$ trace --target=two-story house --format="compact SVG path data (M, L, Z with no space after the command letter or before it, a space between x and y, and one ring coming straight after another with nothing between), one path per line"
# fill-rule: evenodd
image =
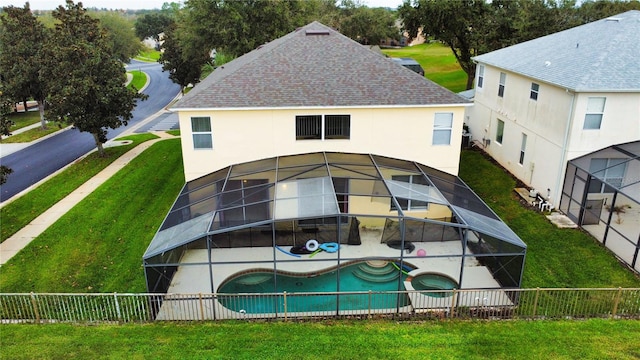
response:
M545 197L549 196L556 207L559 203L568 161L615 144L640 140L640 11L629 11L624 13L495 51L473 58L477 63L474 106L468 109L465 120L476 143L514 175ZM598 160L592 163L591 170L597 172L616 164L616 159ZM621 179L627 169L620 167L614 174Z
M426 287L434 276L442 288L519 288L527 246L457 177L465 110L471 103L412 71L315 21L221 66L172 107L179 115L186 184L143 257L149 292L255 292L347 291L366 288L373 290L401 290ZM277 311L272 301L256 306L230 304L220 300L212 305L212 314L245 311L246 315ZM299 312L341 311L332 299L323 309L316 304L311 310L301 303ZM411 310L406 299L376 305L381 309ZM405 279L409 276L425 275L414 284ZM494 305L513 304L507 295ZM449 294L437 301L450 304Z

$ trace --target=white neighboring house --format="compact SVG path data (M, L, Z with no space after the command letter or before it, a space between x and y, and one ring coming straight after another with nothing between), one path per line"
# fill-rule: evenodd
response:
M230 165L278 156L325 151L377 154L421 163L453 175L458 173L464 111L472 103L446 89L376 53L332 29L317 22L313 22L219 67L172 107L179 115L185 176L187 182Z
M498 162L523 182L536 189L545 197L549 194L554 205L558 205L568 161L611 145L640 140L640 11L634 10L475 57L477 64L475 85L475 105L467 110L465 121L474 139ZM599 167L598 162L591 167Z

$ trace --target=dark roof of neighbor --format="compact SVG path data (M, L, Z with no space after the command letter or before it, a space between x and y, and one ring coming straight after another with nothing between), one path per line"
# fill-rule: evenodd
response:
M505 48L475 57L476 62L483 63L576 91L619 91L636 92L640 91L640 66L638 60L640 56L640 11L632 10L624 13Z
M173 109L250 108L343 107L396 106L417 106L469 104L467 100L450 91L378 54L319 22L313 22L219 67L174 105Z

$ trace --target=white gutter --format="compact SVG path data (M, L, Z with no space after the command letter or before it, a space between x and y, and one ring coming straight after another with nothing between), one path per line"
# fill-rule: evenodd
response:
M173 111L235 111L258 110L303 110L326 109L384 109L389 108L393 109L408 108L437 108L460 107L468 107L474 105L470 101L469 103L451 104L423 105L373 105L351 106L308 106L274 107L219 107L187 108L173 107L168 110Z

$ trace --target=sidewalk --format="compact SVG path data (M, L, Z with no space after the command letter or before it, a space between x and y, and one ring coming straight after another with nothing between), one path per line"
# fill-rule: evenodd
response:
M12 236L0 244L0 266L4 264L60 218L77 204L90 194L108 179L125 166L132 160L156 142L168 139L174 137L164 132L152 132L161 138L145 142L137 146L120 157L92 178L90 179L66 197L54 205Z

